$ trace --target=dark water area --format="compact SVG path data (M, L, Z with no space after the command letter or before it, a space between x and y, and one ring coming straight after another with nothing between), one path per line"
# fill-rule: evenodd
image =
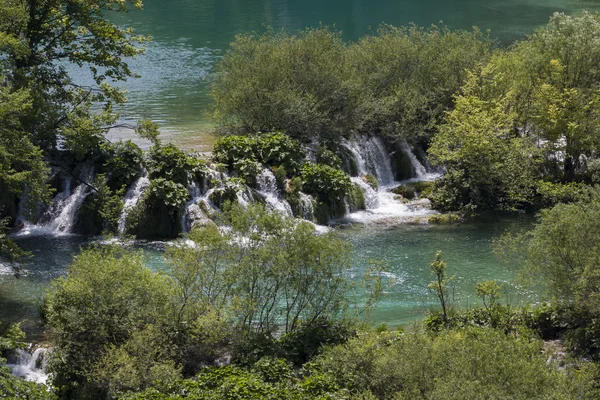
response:
M115 23L134 27L139 34L152 35L153 41L147 47L147 53L131 63L133 69L143 77L131 80L123 86L129 90L129 104L123 108L123 119L132 121L141 117L154 119L166 130L192 134L205 132L208 124L206 113L211 103L209 88L210 75L214 65L238 34L264 31L268 25L276 30L294 31L323 24L342 31L345 39L355 40L377 28L380 24L405 25L411 23L426 26L442 21L452 29L470 29L474 26L491 31L491 36L506 44L523 37L546 23L554 12L577 14L585 10L600 11L600 1L594 0L349 0L144 0L144 10L113 17ZM79 80L87 80L86 75L74 69Z

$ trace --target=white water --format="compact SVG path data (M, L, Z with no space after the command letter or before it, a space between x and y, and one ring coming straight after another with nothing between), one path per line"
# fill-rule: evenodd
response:
M123 234L125 232L126 224L127 217L133 208L135 207L150 184L150 181L145 171L135 182L128 190L124 198L124 204L123 208L118 224L119 233Z
M268 209L279 212L287 216L293 217L293 213L290 205L283 197L278 190L275 176L270 169L264 168L262 172L257 177L258 192L264 199L268 208Z
M39 383L46 384L48 379L48 375L45 370L47 359L49 352L47 348L38 348L33 353L33 354L23 350L17 350L17 358L7 365L11 370L13 375L20 377L28 381Z
M415 156L406 142L402 143L402 149L410 159L416 178L401 182L395 181L390 157L383 141L379 138L369 138L362 136L353 141L344 141L343 145L354 155L360 177L351 177L352 182L359 185L363 190L365 201L366 210L359 211L348 214L340 221L354 223L366 223L384 220L399 222L413 220L435 213L423 204L418 202L414 202L406 204L399 200L391 190L399 185L414 181L429 181L439 177L439 174L428 173L426 169ZM378 178L380 185L379 190L375 190L362 178L368 174L373 174Z
M54 198L53 203L46 212L45 215L49 217L49 221L44 223L33 224L27 221L23 221L23 227L15 236L32 236L41 235L60 236L70 234L75 223L75 218L79 209L86 197L90 193L90 189L85 183L80 183L71 194L71 181L70 179L65 182L65 189ZM92 174L92 171L87 171L82 174L83 181L89 180Z

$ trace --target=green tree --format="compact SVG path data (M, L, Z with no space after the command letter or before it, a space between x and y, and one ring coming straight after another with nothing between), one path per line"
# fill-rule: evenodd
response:
M457 96L455 109L449 113L444 124L439 127L439 133L433 138L429 153L435 163L442 165L447 169L447 174L434 184L432 199L436 207L443 210L472 212L483 209L513 209L532 200L537 173L537 149L525 138L512 135L513 115L507 112L507 98L500 98L487 101L470 92L478 79L473 74L463 96Z
M446 271L447 265L441 258L441 252L438 252L434 261L430 265L430 269L437 279L431 282L428 287L436 296L441 307L443 320L444 325L448 326L449 322L449 314L452 313L453 309L451 302L450 294L448 286L452 281L454 277L448 277Z
M110 390L110 385L92 383L95 379L102 384L104 375L95 378L91 371L98 370L105 374L109 364L116 368L115 374L124 373L123 368L117 369L118 362L105 359L116 352L115 347L126 345L125 349L135 349L140 333L152 325L161 330L161 340L168 342L171 334L169 327L174 307L168 278L152 272L145 266L143 254L111 247L86 249L76 257L67 275L53 282L45 300L43 315L52 332L55 346L49 367L53 374L53 382L65 395L90 396ZM140 362L128 366L136 369L138 374L145 375L154 365ZM157 348L154 353L158 358L163 354ZM117 354L122 360L122 353ZM159 358L154 361L158 365Z
M123 92L110 86L111 81L124 80L134 75L128 66L126 60L139 54L143 50L139 46L146 38L134 35L132 28L122 28L108 21L109 14L126 12L133 8L141 8L142 4L140 0L75 1L71 0L1 0L0 5L0 64L14 90L25 90L29 92L33 106L21 120L23 127L33 143L48 151L56 148L60 134L64 146L72 150L81 157L98 146L107 127L115 121L111 113L112 104L125 101ZM86 68L91 72L94 83L92 87L83 87L75 83L65 67L66 62ZM90 112L91 103L102 103L104 112L96 114Z

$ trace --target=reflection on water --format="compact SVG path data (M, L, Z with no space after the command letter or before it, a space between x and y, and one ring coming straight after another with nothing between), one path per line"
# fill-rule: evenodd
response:
M207 119L205 114L210 103L209 86L211 68L237 34L264 30L267 25L277 30L284 29L290 31L317 26L321 23L332 26L342 31L346 39L355 40L383 22L395 25L417 24L425 26L443 21L451 28L469 29L473 26L491 30L492 36L506 43L522 37L545 23L553 12L577 13L584 9L600 11L599 1L586 0L351 0L144 0L145 9L113 18L116 23L133 27L140 33L153 35L153 42L147 46L147 53L131 63L134 70L143 76L124 85L129 91L129 104L124 107L123 114L126 121L142 117L154 119L164 127L184 131L196 131ZM79 75L78 80L88 79L81 72L73 71Z

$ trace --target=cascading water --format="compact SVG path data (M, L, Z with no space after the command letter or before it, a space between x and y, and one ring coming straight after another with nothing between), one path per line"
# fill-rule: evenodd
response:
M45 348L38 348L32 353L19 349L15 358L7 365L15 376L20 377L28 381L45 384L48 379L48 375L45 370L49 350Z
M395 187L405 182L395 182L391 159L383 141L379 138L361 136L352 141L343 140L342 144L354 155L359 177L351 177L352 182L360 186L364 193L366 210L352 213L343 218L343 221L362 223L385 219L399 219L403 220L427 215L434 212L418 204L404 204L391 190ZM427 173L426 168L420 163L407 144L403 143L402 148L409 158L415 172L416 177L410 181L434 180L439 175ZM373 189L363 178L369 174L374 175L378 179L380 186L378 190Z
M66 180L64 190L55 197L52 204L45 213L41 220L48 221L43 223L33 224L23 221L23 227L17 236L36 235L63 235L71 233L73 227L75 223L77 212L87 196L90 192L90 187L84 183L90 179L93 173L91 169L83 171L81 182L71 194L71 189L72 185L70 179Z
M278 190L275 176L270 169L264 168L257 178L258 193L264 198L267 205L271 210L279 211L285 215L294 217L291 207L287 201L283 199Z
M301 217L306 220L310 221L314 220L314 200L312 196L304 193L300 193L300 205Z
M126 227L126 223L127 217L132 209L136 206L142 196L151 183L145 171L143 173L128 190L125 196L123 208L118 224L119 233L124 234Z

